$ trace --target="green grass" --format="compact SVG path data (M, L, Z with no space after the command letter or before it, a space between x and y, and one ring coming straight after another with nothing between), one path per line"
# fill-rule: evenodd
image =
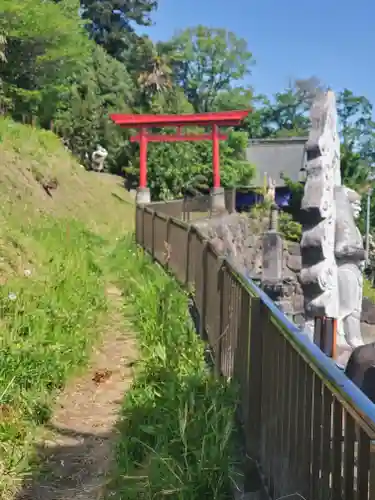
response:
M10 499L26 474L30 472L36 441L42 437L43 425L51 416L53 397L78 370L83 369L98 338L102 325L109 321L105 289L110 279L102 258L118 236L133 228L134 206L121 184L122 180L110 175L86 172L62 146L58 138L53 133L21 125L0 117L0 195L1 199L0 222L0 499ZM49 196L42 187L43 181L56 180L56 188Z
M367 298L373 302L374 304L375 302L375 290L368 279L364 278L363 285L363 296Z
M105 286L104 279L96 257L98 247L104 242L88 232L76 222L69 223L69 238L66 233L66 226L55 222L48 224L38 228L28 228L32 233L34 243L44 249L46 262L39 261L39 265L25 270L24 274L13 278L0 288L0 352L0 471L0 498L5 498L26 472L33 449L31 445L38 434L37 427L48 420L51 414L51 404L53 393L64 385L70 375L87 361L91 347L97 337L98 332L97 323L106 309Z
M188 298L173 279L165 273L128 239L119 243L111 259L113 270L118 275L119 283L130 305L139 339L141 362L137 368L134 385L124 400L119 428L121 434L117 450L117 465L111 486L112 498L123 499L158 499L169 498L174 500L230 499L233 465L234 416L237 402L236 392L231 385L216 379L207 369L203 361L204 347L194 331L188 312Z

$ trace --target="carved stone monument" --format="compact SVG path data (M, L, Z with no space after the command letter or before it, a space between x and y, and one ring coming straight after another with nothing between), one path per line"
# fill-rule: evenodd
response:
M335 94L331 90L316 96L311 109L311 129L306 147L307 151L306 182L301 207L303 215L303 228L301 244L302 266L300 278L304 293L305 306L306 330L313 340L314 316L324 316L338 318L338 346L350 350L363 344L360 328L360 320L362 305L362 290L363 284L362 267L365 257L362 238L355 221L360 212L360 197L356 192L341 185L340 164L340 144L337 126L337 115Z
M334 92L320 93L316 98L311 109L311 128L306 148L307 153L306 180L301 206L304 222L301 243L302 267L300 278L304 292L305 304L306 330L310 335L313 340L314 322L315 316L338 317L339 303L337 282L338 278L338 272L335 255L335 227L336 223L335 186L341 184L340 167L340 145L337 130L337 116Z

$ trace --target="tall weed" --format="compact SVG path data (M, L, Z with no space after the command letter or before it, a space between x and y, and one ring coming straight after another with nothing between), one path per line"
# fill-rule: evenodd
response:
M233 455L234 415L237 401L234 389L228 384L213 377L204 364L204 347L194 331L188 311L188 298L175 281L156 265L128 238L119 243L111 258L111 263L130 306L136 328L139 333L141 360L137 370L134 385L125 398L119 427L121 434L117 451L117 469L112 485L114 498L141 499L160 499L165 498L189 500L214 499L223 500L231 497L230 492Z
M28 236L38 256L38 265L10 278L0 289L0 497L3 498L13 479L25 470L30 449L31 435L36 435L36 427L50 418L50 394L63 386L68 376L87 360L89 348L96 339L98 315L106 308L103 279L96 255L100 240L88 232L77 222L69 222L69 235L66 231L67 224L46 221L38 228L28 227Z

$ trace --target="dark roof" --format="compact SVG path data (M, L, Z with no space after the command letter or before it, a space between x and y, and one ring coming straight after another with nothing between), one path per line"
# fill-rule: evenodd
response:
M282 173L295 182L304 180L304 172L306 160L305 147L307 137L292 137L290 138L256 139L250 140L246 153L247 160L256 167L256 174L252 184L257 187L263 187L265 182L264 180L265 176L270 177L276 182L276 186L280 187L285 185L282 179Z

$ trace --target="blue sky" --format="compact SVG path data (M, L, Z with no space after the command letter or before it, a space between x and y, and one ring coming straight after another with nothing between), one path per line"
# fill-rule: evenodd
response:
M318 76L326 84L337 90L347 87L358 95L364 95L375 104L375 73L373 69L375 45L375 0L359 0L355 2L347 0L316 0L309 2L302 0L288 0L283 2L279 0L159 0L159 9L153 16L155 25L146 31L153 40L165 40L171 37L175 31L201 24L213 27L225 28L246 39L256 61L250 80L251 84L258 93L272 94L286 87L290 79Z

